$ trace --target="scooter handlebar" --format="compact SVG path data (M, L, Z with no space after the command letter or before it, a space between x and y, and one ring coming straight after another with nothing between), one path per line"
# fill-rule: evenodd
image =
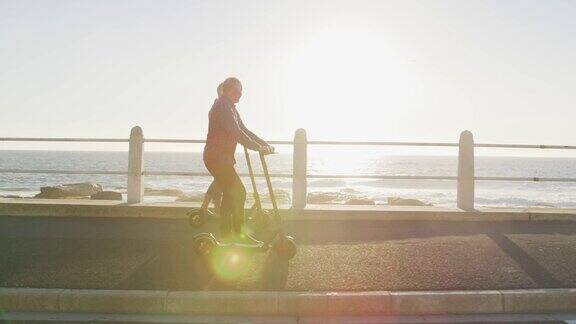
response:
M275 154L277 153L273 147L271 146L263 146L257 151L261 154L264 155Z

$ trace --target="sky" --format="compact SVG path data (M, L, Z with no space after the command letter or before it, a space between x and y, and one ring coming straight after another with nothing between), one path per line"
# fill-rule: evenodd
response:
M128 138L131 126L142 126L145 138L205 139L208 110L216 97L216 85L230 75L241 79L245 91L238 108L247 127L267 140L290 140L297 128L305 128L310 140L348 140L457 142L461 131L470 130L479 143L503 143L576 145L576 59L576 1L431 1L319 1L294 0L280 1L223 1L76 0L68 1L0 0L0 137L59 137ZM15 143L0 142L0 149L124 149L126 144ZM150 144L152 150L199 150L202 146Z

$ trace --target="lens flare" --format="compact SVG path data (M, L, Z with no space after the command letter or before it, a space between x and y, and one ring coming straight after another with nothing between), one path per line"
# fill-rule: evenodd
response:
M248 269L247 262L247 256L242 249L236 248L230 248L228 249L219 249L214 253L212 262L216 275L221 279L227 281L231 281L239 278L243 276Z

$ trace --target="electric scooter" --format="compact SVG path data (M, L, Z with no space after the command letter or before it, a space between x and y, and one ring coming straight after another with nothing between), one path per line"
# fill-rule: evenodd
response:
M268 211L262 208L260 197L256 186L255 177L248 151L244 146L244 151L251 181L253 191L254 203L247 213L246 216L247 220L252 222L257 228L263 228L268 225L269 225L272 217ZM218 217L214 213L208 210L204 211L200 209L193 209L188 215L189 224L193 227L196 228L203 226L208 219Z
M195 253L201 256L210 256L217 248L229 248L236 247L252 249L259 252L265 252L272 249L284 258L289 259L293 258L297 251L293 237L285 235L278 209L264 153L259 152L260 159L262 167L266 180L269 193L273 208L272 215L263 212L259 195L257 190L249 154L246 148L244 148L252 184L255 195L255 205L253 214L259 212L260 217L264 217L267 223L274 223L271 235L262 244L252 245L237 243L225 243L218 241L212 233L202 233L195 235L193 243L193 249ZM246 226L246 216L244 222Z

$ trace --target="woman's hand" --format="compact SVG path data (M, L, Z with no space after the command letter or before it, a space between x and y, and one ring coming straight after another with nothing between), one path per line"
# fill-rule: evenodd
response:
M265 155L272 154L273 152L274 154L275 148L269 145L262 145L264 146L259 146L261 147L257 150L261 153Z

